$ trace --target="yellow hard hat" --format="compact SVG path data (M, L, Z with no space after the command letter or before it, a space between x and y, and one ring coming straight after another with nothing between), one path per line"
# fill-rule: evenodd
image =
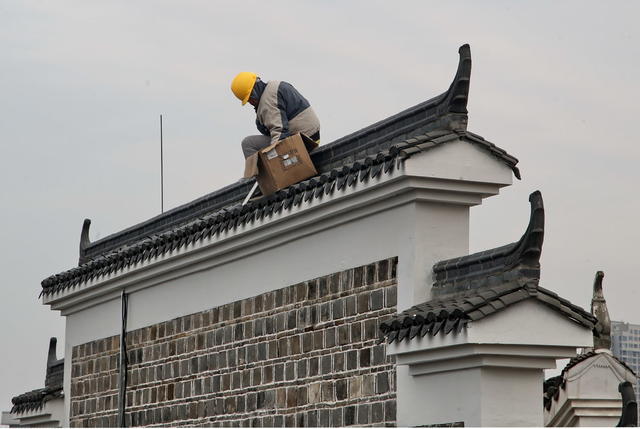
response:
M242 72L236 75L231 84L231 89L235 96L240 99L243 106L247 103L257 78L257 74L249 72Z

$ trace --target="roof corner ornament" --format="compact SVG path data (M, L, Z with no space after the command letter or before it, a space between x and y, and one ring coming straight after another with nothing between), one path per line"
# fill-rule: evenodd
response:
M610 349L611 345L611 324L606 301L604 297L602 285L604 274L602 271L597 271L595 277L593 288L593 295L591 303L591 312L597 319L597 323L594 329L594 349Z
M83 223L80 240L79 247L79 260L78 265L82 265L87 262L91 259L86 256L86 249L91 243L89 237L89 231L91 223L91 219L85 219Z
M48 368L57 363L56 351L57 345L57 338L55 337L51 337L50 339L47 360L47 368Z
M447 104L448 112L453 113L468 114L467 106L469 91L470 80L472 60L471 59L471 53L469 44L464 44L459 49L459 62L457 71L453 81L448 91Z
M520 245L521 259L527 266L535 267L539 269L540 265L540 260L544 238L544 233L545 217L543 200L541 192L538 190L530 194L529 199L531 210L529 224L521 240Z

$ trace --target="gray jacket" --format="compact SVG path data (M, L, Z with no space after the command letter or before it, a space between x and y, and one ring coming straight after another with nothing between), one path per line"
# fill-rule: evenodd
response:
M256 111L256 124L259 131L266 136L270 136L272 144L289 136L300 132L315 140L319 140L320 123L314 111L307 100L289 83L282 81L270 81L265 84L261 81L257 81L254 89L260 98Z

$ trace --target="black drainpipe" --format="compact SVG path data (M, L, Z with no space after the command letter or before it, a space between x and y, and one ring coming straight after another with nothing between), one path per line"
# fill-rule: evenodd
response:
M121 320L120 350L119 361L119 386L118 409L118 417L117 426L122 428L126 427L125 424L126 389L127 377L127 361L126 338L127 326L128 304L128 295L123 290L121 294L121 303L122 307Z

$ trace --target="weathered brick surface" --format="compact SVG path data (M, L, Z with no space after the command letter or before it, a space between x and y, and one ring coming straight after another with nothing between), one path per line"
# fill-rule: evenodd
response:
M128 369L126 426L276 426L394 426L396 418L395 362L385 354L385 344L378 344L378 325L396 311L396 257L308 281L127 333ZM117 410L119 335L73 347L70 426L115 426Z

